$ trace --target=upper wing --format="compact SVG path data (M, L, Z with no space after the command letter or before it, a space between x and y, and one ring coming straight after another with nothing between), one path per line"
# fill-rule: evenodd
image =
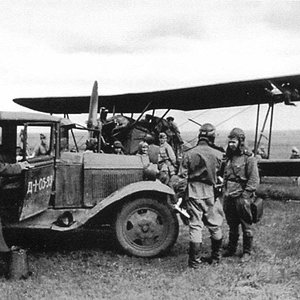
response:
M173 109L185 111L214 108L269 103L284 102L291 105L291 101L300 101L300 97L298 91L300 91L300 75L294 75L292 76L287 76L217 84L194 87L151 92L126 94L103 96L99 96L99 107L105 107L110 112L135 113L139 113L145 110L158 109ZM35 98L19 98L12 100L21 105L34 110L50 113L63 113L68 114L89 113L90 96L78 96L76 97L57 97Z

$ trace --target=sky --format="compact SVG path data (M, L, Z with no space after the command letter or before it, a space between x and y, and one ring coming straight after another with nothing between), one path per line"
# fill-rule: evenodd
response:
M0 53L1 57L0 70L1 110L28 111L11 100L20 97L73 96L90 95L94 80L98 81L100 95L153 91L276 76L300 74L300 2L278 1L247 1L153 0L149 1L137 0L59 0L0 0ZM256 107L238 107L191 112L172 111L168 114L173 116L181 131L198 130L198 125L187 120L190 118L199 123L211 122L216 125L217 129L228 130L235 126L245 129L255 129ZM300 102L297 107L276 105L274 120L274 129L300 129ZM76 122L84 123L86 116L74 116ZM262 115L267 111L263 106Z

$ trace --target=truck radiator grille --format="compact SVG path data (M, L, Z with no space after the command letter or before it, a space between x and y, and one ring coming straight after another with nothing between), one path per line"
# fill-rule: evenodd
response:
M136 182L142 180L143 175L143 171L140 169L131 169L126 171L126 173L122 172L118 170L102 170L100 174L96 171L93 170L89 171L93 173L89 175L90 181L85 187L85 205L94 205L100 200L108 196L112 193L121 188L131 183Z

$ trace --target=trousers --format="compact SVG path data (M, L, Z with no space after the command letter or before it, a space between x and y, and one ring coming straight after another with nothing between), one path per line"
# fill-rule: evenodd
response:
M241 206L241 196L239 197L231 197L229 196L224 198L224 209L225 215L230 231L239 233L238 232L239 225L241 225L242 229L243 235L250 237L253 237L252 226L252 220L248 221L249 218L244 217L245 213L242 211Z
M5 241L3 234L1 219L0 220L0 252L9 252L10 250Z
M187 209L191 217L189 223L189 230L190 242L197 243L202 243L202 232L204 227L208 228L211 238L215 240L220 240L222 237L222 231L221 227L224 219L224 213L219 198L215 199L214 197L203 199L199 199L189 198L187 201Z

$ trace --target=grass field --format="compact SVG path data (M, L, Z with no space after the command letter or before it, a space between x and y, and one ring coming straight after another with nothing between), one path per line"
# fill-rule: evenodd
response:
M300 203L266 200L264 217L261 223L254 226L255 238L253 260L245 264L241 264L238 256L224 259L219 266L209 266L205 265L198 270L191 270L187 268L188 231L186 226L180 225L180 237L171 252L163 257L151 259L145 259L127 256L116 252L108 231L94 232L79 232L63 238L48 236L44 236L44 240L49 240L46 244L40 240L40 245L32 245L28 251L29 265L33 275L26 280L12 280L0 279L0 287L1 299L273 299L300 299L300 259L299 255L300 241ZM208 235L205 230L204 250L208 253L210 246ZM228 232L226 224L224 224L224 231L226 238Z

